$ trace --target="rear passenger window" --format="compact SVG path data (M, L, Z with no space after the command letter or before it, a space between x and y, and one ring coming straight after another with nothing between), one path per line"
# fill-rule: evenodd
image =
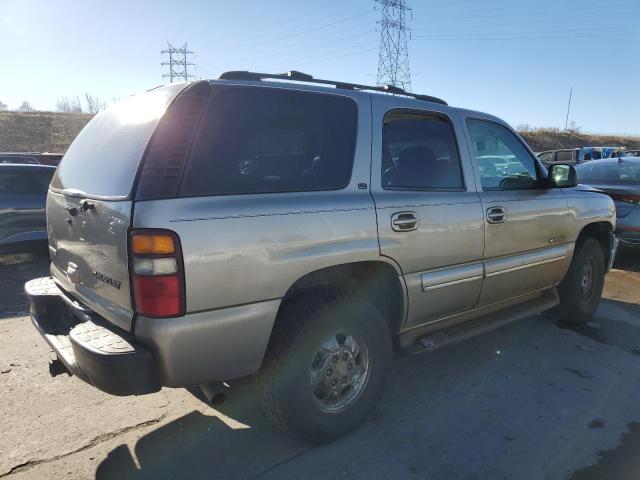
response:
M211 101L182 184L180 196L201 196L340 189L347 185L351 175L356 136L357 106L352 99L340 96L259 88L234 88L221 91Z
M388 189L460 189L464 187L457 146L452 125L444 117L398 112L389 114L385 117L382 146L382 187Z

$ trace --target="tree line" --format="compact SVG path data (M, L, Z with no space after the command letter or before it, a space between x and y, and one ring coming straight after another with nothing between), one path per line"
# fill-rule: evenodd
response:
M89 114L95 114L103 110L107 107L107 103L98 97L86 92L83 97L75 96L70 97L66 96L60 97L57 101L55 111L66 113ZM25 99L15 111L24 112L32 112L37 110ZM9 109L7 104L0 100L0 111L8 111ZM114 97L113 102L118 101Z

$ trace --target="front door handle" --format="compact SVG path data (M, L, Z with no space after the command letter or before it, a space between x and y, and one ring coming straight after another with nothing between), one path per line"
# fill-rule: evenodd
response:
M391 219L392 229L399 232L412 231L417 229L418 221L415 212L397 212L392 215Z
M506 217L505 208L497 206L499 207L492 207L488 208L486 214L488 222L492 224L503 223Z

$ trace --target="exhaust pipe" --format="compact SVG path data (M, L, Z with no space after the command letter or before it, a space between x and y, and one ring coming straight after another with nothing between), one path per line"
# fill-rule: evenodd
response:
M209 405L214 406L222 404L226 400L227 396L225 385L221 382L215 382L208 384L200 385L200 388L207 401Z

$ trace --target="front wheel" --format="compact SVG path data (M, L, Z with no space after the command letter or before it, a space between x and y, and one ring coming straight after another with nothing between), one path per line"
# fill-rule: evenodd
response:
M317 444L331 441L364 423L374 410L382 394L392 356L392 344L389 329L381 312L368 299L333 290L300 297L283 307L258 379L258 393L263 412L279 427L308 442Z
M560 301L558 311L562 320L580 324L585 324L593 317L600 301L604 285L605 267L605 258L601 244L595 238L588 238L578 246L566 275L559 287Z

